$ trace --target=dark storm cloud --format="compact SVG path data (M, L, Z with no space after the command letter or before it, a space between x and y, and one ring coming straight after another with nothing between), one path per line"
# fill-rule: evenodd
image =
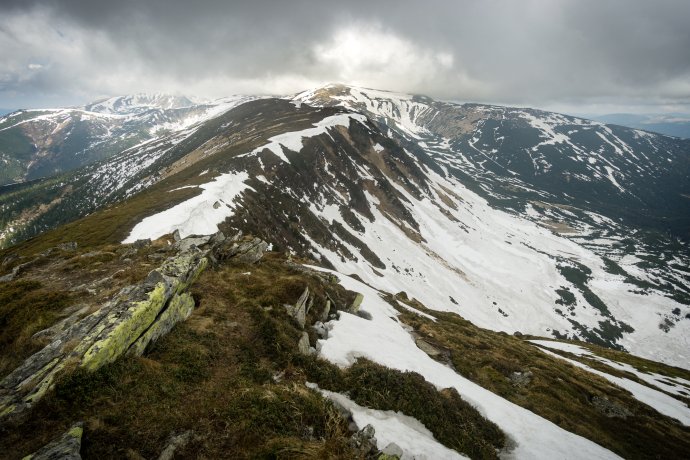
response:
M42 100L83 101L98 95L161 90L216 96L239 92L289 92L330 81L424 93L441 98L549 106L647 106L665 109L687 109L690 99L690 1L607 0L366 1L172 1L168 0L103 2L70 0L4 1L0 6L0 105L8 105L3 99L39 104Z

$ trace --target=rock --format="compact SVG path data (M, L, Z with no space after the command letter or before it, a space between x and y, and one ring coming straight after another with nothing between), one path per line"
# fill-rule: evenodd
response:
M132 242L132 247L135 249L142 249L151 245L151 240L147 238L148 239L142 239L136 240L133 244Z
M130 248L126 248L123 250L119 251L120 255L120 259L124 261L130 259L137 254L138 250L137 249L133 247L128 247Z
M168 258L160 267L152 271L142 283L124 288L98 310L69 326L54 337L52 341L41 350L28 358L17 368L0 381L0 418L23 411L44 395L52 386L56 375L70 362L88 370L95 370L125 354L131 349L134 354L142 353L147 344L169 331L175 323L187 317L194 301L184 292L206 267L207 259L198 252L188 252Z
M176 324L185 320L189 317L195 307L195 303L191 295L187 293L178 294L174 295L170 301L168 306L158 318L143 335L140 336L130 347L126 354L137 356L141 356L148 345L169 332Z
M512 335L518 338L524 337L523 336L523 334L519 331L515 331Z
M528 385L531 381L533 377L533 373L530 371L523 372L514 372L510 375L509 379L511 380L513 386L520 388Z
M402 448L395 443L391 442L381 451L381 455L378 458L378 460L390 460L399 459L403 456L404 452Z
M0 267L4 267L15 261L19 259L19 256L15 253L13 253L2 259L4 260L0 263Z
M7 282L12 281L16 277L25 269L31 266L37 259L35 259L28 262L15 266L10 273L0 277L0 282Z
M327 339L328 337L328 328L321 321L317 321L312 327L315 331L318 337L322 339Z
M326 322L328 319L331 307L331 303L330 299L327 299L326 302L325 306L320 318L322 322Z
M179 229L177 229L173 232L172 236L174 241L177 242L181 241L182 239Z
M375 437L375 430L372 425L368 424L363 428L352 436L350 440L350 443L352 447L359 451L360 454L365 457L372 456L378 451L377 446L377 441Z
M190 431L187 431L183 433L175 436L171 436L170 440L159 456L157 460L172 460L174 457L176 449L182 448L187 445L192 438L194 432Z
M591 398L591 401L597 411L603 413L606 417L611 418L621 418L625 419L633 414L630 410L623 406L615 402L610 401L607 397L603 396L595 396Z
M210 237L209 243L213 246L216 246L222 243L227 239L222 231L219 231Z
M301 354L305 355L309 355L312 353L310 345L309 336L306 332L302 332L302 334L298 343L298 350Z
M90 306L83 306L72 313L67 317L61 320L52 326L48 328L35 333L32 337L33 339L44 340L48 339L52 340L58 335L64 332L75 323L84 315L88 312Z
M442 351L432 345L428 342L421 338L418 338L415 342L418 348L419 348L432 358L436 358L444 354Z
M208 243L212 236L208 235L206 236L191 236L183 239L175 243L174 247L181 252L187 252L194 247L198 248Z
M358 312L360 307L363 300L363 294L359 293L358 292L354 300L349 309L349 312L353 313L357 313Z
M227 260L232 258L240 262L251 264L258 262L262 257L269 244L258 238L247 241L236 243L235 237L224 241L213 250L213 254L218 261Z
M57 248L63 251L72 251L76 250L78 246L77 242L71 241L73 242L68 242L62 243L57 246Z
M79 422L74 425L65 433L59 438L53 441L31 455L24 457L24 460L81 460L80 450L81 446L81 440L83 432L83 423Z
M309 297L309 289L310 288L306 287L303 293L300 297L295 305L291 305L287 304L284 305L287 310L288 314L293 318L302 329L304 328L306 320L306 307Z

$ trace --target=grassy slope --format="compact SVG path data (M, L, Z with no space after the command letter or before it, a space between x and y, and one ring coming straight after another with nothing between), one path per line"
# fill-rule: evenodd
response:
M690 429L639 402L626 391L614 386L604 379L544 354L533 345L520 338L479 328L454 314L430 311L414 300L408 303L438 318L435 322L400 308L402 321L413 327L416 333L444 352L444 356L460 374L501 396L549 420L567 430L588 438L626 458L681 458L684 452L690 452ZM625 418L609 418L595 407L594 398L606 398L611 402L632 412L633 416ZM515 385L510 378L513 372L528 372L533 374L531 382L525 385ZM637 358L636 361L645 361L664 375L677 375L681 370ZM610 351L590 344L590 348L621 356L631 356L624 353ZM407 297L395 296L400 302ZM690 377L687 372L683 372L684 379Z
M325 303L326 292L341 305L350 303L354 294L286 265L280 255L270 253L257 267L234 263L205 272L192 290L198 306L190 318L158 342L141 358L124 358L93 373L78 371L63 377L52 394L35 406L27 416L0 429L0 449L10 459L32 452L77 420L86 421L82 453L85 458L156 457L171 434L191 430L196 434L181 456L216 458L356 458L357 454L349 448L347 425L330 403L304 385L307 380L341 392L353 388L352 399L378 409L396 409L423 420L442 442L479 458L495 458L495 448L503 446L503 434L454 392L440 392L416 374L396 372L364 361L346 372L322 360L299 355L296 350L300 332L281 305L295 301L307 285L315 295L315 306L310 315L312 321Z

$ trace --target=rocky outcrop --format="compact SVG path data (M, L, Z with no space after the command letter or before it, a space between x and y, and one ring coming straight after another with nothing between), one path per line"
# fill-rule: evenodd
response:
M83 425L81 422L74 425L59 438L53 441L34 453L23 458L23 460L81 460L80 450L81 448L81 440L83 432Z
M268 249L269 244L259 238L254 238L247 241L237 241L239 235L233 238L225 240L214 248L213 253L216 259L220 261L232 258L240 262L251 264L258 262L263 256L264 252Z
M363 458L368 458L372 457L378 453L377 442L375 435L375 428L369 424L355 433L353 435L350 439L351 446L361 454Z
M59 332L47 346L33 355L0 382L0 417L20 412L42 397L53 384L57 374L69 365L95 370L127 353L142 354L147 345L169 331L178 322L186 318L193 308L193 300L185 291L207 266L207 259L201 251L194 250L169 257L160 267L150 272L144 281L136 285L125 287L108 302L95 312L76 322Z
M81 308L66 319L37 334L37 338L51 341L44 348L27 359L0 382L0 420L8 416L20 413L42 397L53 385L57 375L67 368L79 367L93 371L125 354L142 355L148 345L169 332L178 323L187 319L194 309L194 300L186 291L202 272L213 258L228 259L248 263L255 263L261 258L268 247L267 243L257 238L240 241L241 233L227 240L221 232L211 236L191 236L177 241L159 254L165 260L140 283L123 288L112 298L94 312L81 318L89 310ZM130 248L135 255L139 247L150 245L150 240L135 242ZM72 246L55 249L60 251L72 250Z
M306 287L303 293L298 300L294 305L286 304L284 305L289 315L293 318L300 328L304 329L306 321L306 315L308 311L308 308L313 300L313 299L310 295L309 289L310 288Z

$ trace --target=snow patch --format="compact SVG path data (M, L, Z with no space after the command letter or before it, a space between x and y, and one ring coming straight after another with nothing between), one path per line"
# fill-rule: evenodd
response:
M123 243L131 243L137 240L146 238L155 239L179 229L182 238L191 235L203 235L212 234L218 231L217 225L233 214L234 208L234 201L245 189L252 189L245 182L249 177L246 172L233 172L216 177L213 181L199 186L203 190L201 194L160 213L147 217L135 226Z

